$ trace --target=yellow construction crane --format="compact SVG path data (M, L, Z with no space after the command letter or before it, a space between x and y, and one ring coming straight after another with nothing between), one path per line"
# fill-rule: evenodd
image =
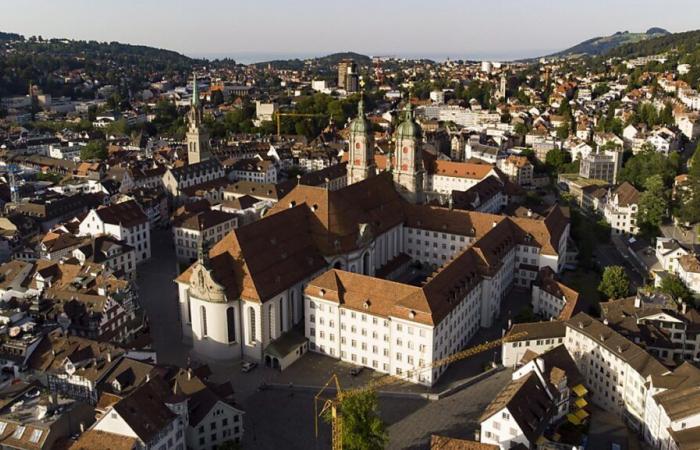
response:
M318 439L318 419L329 411L331 416L332 438L332 450L342 450L342 420L341 413L338 409L338 405L348 396L369 390L373 390L396 381L396 378L386 375L370 382L363 386L343 391L337 376L334 373L314 397L315 419L315 434ZM405 375L410 378L413 374L452 363L475 355L499 346L506 342L526 337L527 332L520 332L495 340L486 342L466 349L441 359L436 360L431 363L419 366ZM328 390L334 388L336 392L335 397L324 399L323 394Z
M328 114L322 113L303 113L285 112L287 113L279 112L275 112L277 129L277 137L281 137L281 122L280 117L323 117Z

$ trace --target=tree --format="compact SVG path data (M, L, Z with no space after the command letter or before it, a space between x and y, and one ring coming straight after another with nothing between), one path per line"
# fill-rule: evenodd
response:
M565 140L568 138L570 131L569 123L567 122L563 122L558 128L557 126L556 132L557 138L561 140Z
M80 152L80 156L81 160L85 161L92 160L103 160L107 158L108 154L106 142L101 140L94 140L89 142L81 148Z
M547 152L545 159L546 166L552 170L558 173L561 169L564 164L568 162L567 159L568 154L564 151L560 149L555 148Z
M693 224L700 221L700 142L688 163L688 175L687 182L678 189L678 205L679 207L675 215L685 223Z
M628 159L620 173L619 182L627 181L634 185L637 189L643 189L646 180L655 175L661 175L664 186L669 186L672 184L678 169L679 162L675 153L668 158L661 153L655 151L651 145L645 144L640 152Z
M647 179L644 184L645 190L640 196L639 205L639 211L637 221L640 228L646 234L652 234L658 229L666 215L668 207L668 199L661 175L654 175Z
M630 283L624 268L620 266L607 266L603 273L602 279L597 289L611 299L616 299L624 297L628 294Z
M673 274L669 274L662 279L660 291L670 295L674 300L679 301L692 302L694 297L693 293L679 277Z
M339 406L340 414L342 421L342 438L343 448L350 450L378 450L384 448L388 440L388 435L385 424L380 417L378 411L378 401L376 392L368 389L344 394ZM326 415L326 420L331 421L330 415Z
M212 91L211 95L210 100L212 104L217 106L223 104L224 102L224 97L223 92L219 89Z

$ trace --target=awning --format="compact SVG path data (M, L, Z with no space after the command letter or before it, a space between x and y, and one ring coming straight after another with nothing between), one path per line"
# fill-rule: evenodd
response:
M574 392L578 397L582 397L586 395L588 392L586 388L581 384L579 384L572 389Z
M583 398L579 398L573 403L579 408L583 408L588 405L587 401Z
M582 409L579 409L579 410L575 412L575 414L579 419L583 420L589 416L589 413Z
M581 424L581 420L574 414L573 413L569 413L567 416L568 421L573 424L575 425L579 425Z

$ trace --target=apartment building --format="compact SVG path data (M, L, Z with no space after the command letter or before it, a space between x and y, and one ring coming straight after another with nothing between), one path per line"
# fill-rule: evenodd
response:
M639 229L637 221L637 216L639 208L639 204L640 192L626 181L613 190L609 190L602 207L602 211L606 221L610 224L613 234L618 235L633 235L638 233Z
M149 259L151 255L150 228L149 220L140 207L134 200L124 202L90 210L80 223L79 228L79 235L97 236L107 234L133 247L136 253L136 263L138 264Z
M191 213L185 212L174 217L172 230L177 260L192 262L197 258L201 250L202 246L209 247L219 241L227 234L238 226L238 215L218 210L206 210Z
M579 293L558 280L555 273L549 267L545 267L539 271L537 280L533 283L531 292L533 309L534 313L542 316L547 319L553 318L563 320L570 319L576 308L579 297Z

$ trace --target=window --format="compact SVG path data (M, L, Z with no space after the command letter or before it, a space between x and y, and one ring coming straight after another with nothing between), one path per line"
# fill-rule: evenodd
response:
M236 338L235 333L235 313L233 307L229 307L226 311L227 326L228 338L228 342L231 343L235 342Z
M207 331L207 327L206 310L205 306L200 306L200 313L201 329L201 333L204 338L208 335Z
M254 308L250 307L249 310L249 343L254 343L256 338L256 323L255 312ZM313 305L313 303L310 304Z
M22 436L25 430L25 427L20 425L15 430L12 436L15 439L21 439Z

